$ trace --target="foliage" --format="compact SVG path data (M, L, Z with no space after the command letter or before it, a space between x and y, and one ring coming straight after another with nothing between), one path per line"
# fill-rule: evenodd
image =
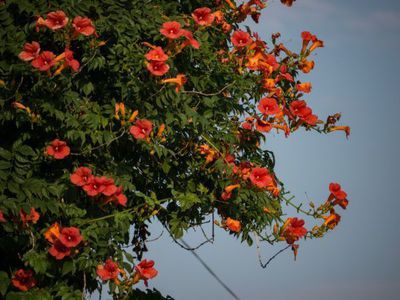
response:
M214 224L251 245L253 234L270 243L286 241L297 254L299 237L321 237L341 220L333 206L347 207L346 195L337 184L331 186L329 199L320 206L306 210L294 204L274 170L275 159L272 153L260 146L270 131L276 130L288 136L300 128L325 133L338 130L350 131L348 127L334 125L340 118L339 114L328 117L326 122L320 121L306 104L299 100L311 87L296 80L298 72L310 72L315 63L309 59L310 54L324 43L309 33L303 33L303 47L298 55L278 42L279 35L274 34L268 49L255 33L239 30L239 23L251 16L256 22L265 2L252 0L238 8L234 1L188 0L86 0L50 1L0 0L0 96L0 256L0 294L9 299L80 299L87 293L100 288L101 280L108 281L114 299L127 299L140 292L133 287L140 279L146 282L157 274L151 261L140 261L147 249L148 223L156 219L178 240L190 228L197 227L211 218ZM323 222L308 232L297 218L284 219L283 204L295 206L297 210ZM159 29L176 20L184 30L178 32L179 38L170 38ZM151 58L149 52L158 48L169 57L166 62ZM148 299L161 299L158 291L147 290ZM77 16L90 18L84 30ZM213 8L212 14L194 10L205 7ZM31 51L34 41L40 43L40 52ZM203 14L210 22L202 26ZM54 16L47 13L57 11L65 12ZM86 179L79 173L90 172ZM166 72L159 76L160 68Z

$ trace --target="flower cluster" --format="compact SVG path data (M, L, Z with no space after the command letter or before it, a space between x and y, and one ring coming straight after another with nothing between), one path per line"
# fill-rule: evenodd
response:
M121 270L116 262L115 262L111 259L107 259L103 265L98 265L96 271L97 275L104 281L111 280L117 281L117 278L121 271Z
M25 292L36 286L37 283L35 278L34 277L34 272L31 270L18 269L14 274L11 280L12 285L21 291Z
M116 186L114 180L105 176L98 177L93 175L91 169L87 167L78 167L75 171L70 177L70 181L75 185L82 188L88 196L93 197L99 197L103 204L112 203L119 205L126 206L127 201L127 197L123 193L123 186Z
M83 241L83 237L82 237L78 228L74 227L60 227L59 223L54 223L45 233L44 235L46 239L51 245L48 251L50 255L54 257L57 260L61 260L66 257L70 256L74 253L73 250Z
M266 168L259 167L248 161L237 162L233 154L221 154L219 150L211 147L207 144L204 144L197 147L200 154L206 157L206 164L214 163L220 158L230 170L229 180L233 183L225 187L219 198L223 201L229 201L234 195L235 191L239 191L243 187L261 192L268 191L272 197L278 197L280 193L280 190L274 175L271 171ZM234 232L240 232L241 228L241 222L229 217L224 221L225 227Z
M288 218L284 224L281 229L281 237L286 240L287 244L292 244L297 241L302 237L306 235L307 231L308 230L304 227L305 221L301 219L295 218Z
M98 265L96 271L101 280L106 281L112 280L118 285L131 286L137 283L141 280L143 280L146 287L148 286L148 280L153 278L157 276L158 272L154 267L154 261L150 260L144 260L139 263L135 266L135 271L130 279L125 272L118 264L118 263L109 258L102 265ZM123 280L122 282L117 278L121 273Z
M86 17L76 16L73 20L71 25L69 26L69 18L62 10L47 13L45 20L43 17L39 17L36 22L37 32L42 28L47 28L53 31L55 31L66 28L70 28L66 38L67 44L64 50L61 54L57 55L48 50L42 51L39 42L33 41L30 43L25 43L22 50L18 55L21 60L28 62L30 61L32 66L40 71L50 73L51 68L57 67L53 74L53 76L60 74L64 69L69 68L76 72L80 69L80 62L74 58L74 53L70 48L71 40L76 38L81 35L86 36L97 35L92 20Z
M35 208L31 208L30 211L30 213L28 215L22 208L20 211L20 218L24 226L28 224L28 223L35 224L37 223L40 217L40 215L36 210Z
M341 219L340 215L336 213L334 208L337 204L338 205L343 209L347 208L349 202L347 198L347 194L346 192L342 190L341 185L337 183L330 183L329 187L330 193L330 194L326 202L325 207L329 207L329 216L325 216L323 217L325 221L324 224L326 226L330 229L334 229L337 226Z
M12 286L21 291L27 291L38 285L30 294L63 290L65 286L92 291L99 285L96 278L108 283L113 297L130 296L134 285L142 281L146 287L149 280L159 275L153 260L140 259L147 248L149 233L147 226L157 216L175 239L189 227L199 226L199 220L213 213L212 223L250 244L253 233L269 243L282 242L289 244L296 256L301 238L320 237L337 226L341 219L337 211L348 207L347 195L338 183L330 183L328 200L317 208L311 201L309 210L292 203L274 171L275 159L272 152L262 149L261 144L275 130L289 136L300 128L326 133L341 130L350 135L349 126L336 126L341 114L330 115L325 122L319 119L305 100L312 89L312 83L298 80L298 72L307 73L314 69L313 52L325 44L317 36L305 31L301 33L302 46L298 53L292 51L279 41L280 33L272 34L272 44L267 44L256 34L237 25L250 16L256 23L267 2L262 0L215 0L212 7L198 7L198 1L189 1L185 7L194 7L188 15L161 15L157 20L156 45L148 38L153 25L142 19L153 6L148 3L136 22L127 25L112 16L114 8L105 13L90 5L90 14L98 18L108 42L105 51L93 51L93 58L85 57L83 50L107 44L99 41L92 19L80 16L72 17L59 9L36 19L36 30L18 55L19 59L30 64L35 80L14 81L15 93L11 98L12 117L28 117L40 131L40 135L15 121L19 136L11 151L1 149L1 178L5 178L5 191L15 199L14 208L6 203L0 212L0 227L4 227L6 235L21 234L21 241L31 241L14 257L36 271L11 267L6 272ZM318 220L319 224L308 231L304 219L294 217L284 218L283 205L290 205L301 213ZM33 163L18 154L35 145L44 145L45 159L35 159L36 149L30 150ZM136 35L145 51L125 51L126 41ZM169 6L167 1L161 1L157 9L170 13L181 4ZM130 238L138 263L123 249ZM48 79L69 72L80 72L75 81L60 77ZM130 18L122 14L128 8L119 6L116 10L125 20ZM50 262L39 266L43 250ZM40 179L39 174L48 171L49 164L56 169ZM50 36L45 42L37 38L43 31ZM166 86L180 93L174 100ZM143 63L140 74L136 74L136 61ZM6 86L7 92L13 92L6 82L0 81L0 87ZM280 0L284 5L291 6L295 0ZM48 136L68 138L68 142L60 139L48 140ZM39 102L24 106L26 98ZM127 193L138 196L128 203ZM193 64L187 64L188 52L192 55ZM20 162L25 169L15 173ZM80 152L78 139L85 144ZM88 72L81 65L80 61L85 61ZM213 220L216 211L221 221ZM165 99L171 99L171 105L166 105ZM25 77L26 68L19 68ZM153 83L165 86L152 88ZM100 150L111 145L108 152ZM137 108L146 113L141 117ZM91 43L81 45L79 41L87 41ZM131 155L123 156L133 148ZM54 108L60 115L51 112Z

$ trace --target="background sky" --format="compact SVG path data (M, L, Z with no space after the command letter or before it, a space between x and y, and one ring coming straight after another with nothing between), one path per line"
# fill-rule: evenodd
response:
M355 300L398 299L400 284L400 242L399 226L400 200L398 196L400 184L399 168L400 90L398 71L400 67L400 1L379 0L298 0L291 9L282 6L278 0L269 1L269 7L265 9L258 25L249 22L250 27L268 41L272 32L281 31L281 40L291 49L299 50L301 43L300 32L307 29L325 41L325 48L317 50L314 56L316 66L313 72L301 79L313 82L313 93L305 98L316 114L322 119L335 112L343 112L342 122L352 127L350 139L346 140L342 132L327 135L298 131L287 139L280 135L270 135L266 144L267 148L274 151L277 159L276 172L299 202L313 200L318 203L324 201L329 194L328 186L331 181L338 181L348 194L350 202L347 211L341 212L342 221L337 228L322 239L302 242L296 263L290 250L281 255L265 270L259 266L255 248L244 245L217 227L215 243L203 246L197 252L242 300L286 299L325 300L350 299ZM155 260L160 275L149 283L165 295L169 294L178 300L192 300L211 299L228 300L232 298L207 272L191 253L175 245L165 232L162 238L148 245L150 249L145 258ZM263 255L268 258L281 248L263 245ZM185 238L190 244L195 245L199 235L190 233ZM154 238L162 230L156 223L152 228ZM310 220L308 227L313 225Z

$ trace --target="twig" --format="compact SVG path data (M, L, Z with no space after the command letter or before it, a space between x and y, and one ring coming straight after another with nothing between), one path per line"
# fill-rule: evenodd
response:
M32 231L30 229L29 234L30 232L30 238L32 246L31 249L26 253L32 252L30 251L34 251L35 247L35 237Z
M13 95L9 97L4 100L6 103L9 99L10 100L15 97L21 86L23 82L24 78L25 77L21 76L21 79Z
M157 237L153 239L148 240L146 241L147 243L156 241L161 238L164 232L164 230L162 230L158 237Z
M265 269L277 256L289 248L292 245L288 245L284 248L280 250L270 258L269 258L265 264L262 263L261 251L260 247L260 243L259 238L257 234L253 232L255 236L256 244L257 255L259 260L260 266Z
M151 99L162 92L162 91L165 87L165 85L163 85L157 92L151 95L150 95L148 99Z
M130 212L132 212L137 208L131 208L126 210L120 211L119 211L115 213L101 217L93 219L88 220L82 223L80 223L81 226L84 225L92 223L103 220L109 219L114 217L118 215ZM144 205L139 206L140 207Z
M96 48L93 54L81 67L78 72L75 72L71 77L73 78L79 74L95 57L97 53L97 49Z
M301 210L301 206L297 206L290 201L295 197L292 197L288 199L283 196L282 195L282 199L286 202L286 204L291 206L295 208L298 212L301 212L309 216L313 217L316 215L314 214L309 212L312 210L308 211L308 212L302 209Z
M208 240L209 240L210 243L213 243L214 241L214 236L213 234L211 238L209 238L201 225L199 226L201 230L204 237ZM214 228L214 223L213 226Z
M174 238L171 232L165 224L163 224L164 228L167 230L174 242L182 248L186 250L193 251L198 249L202 246L208 243L211 243L209 239L206 240L201 243L195 247L189 247L183 244L181 244L185 242L181 239L182 243L180 243L177 239Z
M181 93L190 94L195 94L205 96L213 96L221 94L224 91L229 87L233 85L236 82L234 81L227 85L217 92L213 93L207 93L196 91L181 91Z
M93 151L103 147L106 146L108 147L109 146L115 141L121 138L125 135L126 131L127 130L123 130L121 134L120 135L115 137L106 143L101 144L95 147L90 149L91 150L84 151L80 153L72 153L69 155L79 156L87 153L91 153Z
M83 276L83 283L82 296L82 300L85 300L86 298L86 274L84 271Z

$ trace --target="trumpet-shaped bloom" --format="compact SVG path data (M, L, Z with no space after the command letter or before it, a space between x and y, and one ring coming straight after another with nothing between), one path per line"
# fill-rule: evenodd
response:
M229 230L233 231L234 232L240 232L241 230L241 225L240 221L233 219L229 217L228 217L225 222L225 223Z
M95 27L91 19L86 17L84 17L78 16L74 18L72 25L75 31L76 36L77 35L81 34L85 36L89 36L94 34L95 32Z
M155 61L164 62L168 60L168 55L164 53L163 49L160 47L156 47L148 52L145 56L146 59L150 61Z
M313 69L315 64L314 61L309 60L305 59L303 59L302 61L301 59L299 66L300 70L304 73L309 73Z
M30 61L34 59L39 56L40 50L40 45L38 42L34 41L31 42L33 43L25 43L23 47L23 51L19 53L18 57L22 60L26 61Z
M252 169L250 176L250 180L253 184L259 188L265 188L272 185L273 184L273 180L271 175L268 169L257 167Z
M34 209L36 208L32 208L31 207L30 212L28 215L22 208L20 211L20 217L23 224L27 224L29 222L33 224L36 224L40 218L40 214Z
M53 244L49 249L48 251L50 255L52 255L55 259L60 260L71 255L71 248L64 245L60 240L56 240Z
M59 224L58 223L54 223L50 228L48 228L44 234L46 240L53 244L54 243L57 241L60 235L60 229L61 229Z
M341 219L341 216L336 213L335 213L334 209L332 209L329 216L325 216L323 217L325 220L324 225L328 227L329 229L333 229L337 226Z
M288 244L292 244L299 239L307 234L307 230L304 226L305 223L304 220L296 218L289 218L285 223L284 227L285 227L282 233L282 235L286 240Z
M298 84L296 85L296 89L300 92L306 93L310 93L312 88L312 84L309 82L305 83Z
M162 76L166 74L169 70L170 69L169 65L162 61L152 61L148 63L147 64L147 68L150 73L155 76Z
M186 39L186 41L183 45L182 48L183 48L189 45L196 49L199 49L200 47L200 43L193 37L193 33L190 31L186 30L182 30L183 34L183 35Z
M183 74L178 74L177 77L173 78L165 79L160 82L164 84L167 83L175 84L176 86L176 92L179 92L183 86L187 81L187 79L185 75Z
M34 274L32 270L30 270L18 269L14 274L11 281L12 285L21 291L27 291L36 286L36 281L33 276Z
M203 8L198 8L193 11L192 15L193 19L198 25L203 26L210 26L214 22L215 16L210 8L206 7L201 7Z
M255 123L255 127L257 131L262 132L270 132L273 127L272 126L269 122L258 118Z
M48 27L46 26L46 22L44 18L40 17L38 17L35 23L35 28L38 33L40 30L40 28Z
M56 57L54 53L50 51L44 51L34 59L31 64L32 64L33 67L38 69L41 71L46 71L50 69L55 63L55 57Z
M127 201L127 197L123 194L123 187L121 186L119 187L117 187L117 189L115 193L107 198L106 203L110 202L114 202L116 204L123 205L121 206L126 206Z
M145 259L135 266L135 270L139 276L140 279L144 280L145 285L147 286L147 280L151 279L157 276L158 272L154 267L155 264L153 260L147 260Z
M70 149L65 141L62 141L58 139L56 139L52 141L49 146L46 147L46 154L55 158L56 159L62 159L66 157L70 154Z
M79 245L83 239L78 228L74 227L65 227L61 229L59 237L59 241L65 246L70 248L75 247Z
M338 131L344 131L346 135L346 137L347 139L350 134L351 128L348 126L332 126L334 127L329 127L328 130L329 132Z
M134 137L136 139L144 139L148 137L152 131L153 127L153 123L150 121L146 119L138 119L135 123L135 125L131 126L130 131L130 132Z
M307 106L306 102L303 100L294 100L290 105L290 111L294 116L303 117L308 115L309 113L310 115L310 110Z
M329 188L329 189L331 193L329 197L329 201L330 200L336 199L333 201L333 205L338 205L345 209L347 208L349 202L347 199L347 193L341 189L341 188L340 184L336 183L330 183Z
M69 50L71 49L66 48L64 52L65 54L65 61L66 65L70 67L73 71L77 72L79 70L80 64L78 60L74 59L73 55L73 51Z
M274 115L280 112L280 109L276 99L272 98L264 98L262 99L261 99L258 105L258 108L260 112L264 115Z
M58 11L48 13L45 21L44 22L47 27L52 30L57 30L62 28L66 26L68 23L69 18L66 15L63 11L60 10Z
M116 193L117 189L117 188L114 183L114 181L112 178L108 178L104 176L100 177L97 181L103 188L101 193L106 196L110 196Z
M252 41L249 33L239 30L237 31L235 31L232 36L231 39L233 45L238 48L242 48L248 46Z
M86 167L78 167L72 175L71 173L70 179L71 183L75 184L74 185L82 187L90 183L90 181L93 179L92 170Z
M183 34L183 30L181 29L181 25L179 22L173 21L169 21L171 22L167 22L163 23L162 27L159 32L169 39L176 39L180 38Z
M104 184L104 177L92 177L87 184L83 186L84 191L86 192L88 196L94 197L102 193L105 189L106 188Z
M99 277L104 281L117 279L118 275L119 275L120 271L118 264L111 259L107 259L104 264L105 265L98 265L97 268L96 272Z

